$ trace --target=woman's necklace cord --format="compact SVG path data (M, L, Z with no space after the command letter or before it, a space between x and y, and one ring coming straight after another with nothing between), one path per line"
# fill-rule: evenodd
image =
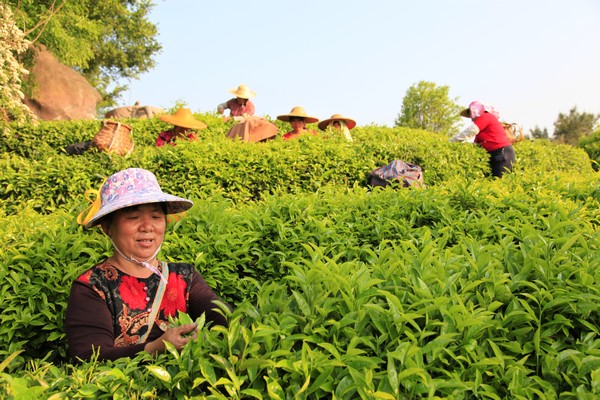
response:
M118 254L127 261L135 263L141 265L160 277L166 284L167 282L166 278L163 275L158 269L158 268L151 265L149 263L150 260L154 259L161 249L160 245L152 256L146 260L142 261L136 259L132 257L128 257L122 253L120 249L112 242L113 246Z

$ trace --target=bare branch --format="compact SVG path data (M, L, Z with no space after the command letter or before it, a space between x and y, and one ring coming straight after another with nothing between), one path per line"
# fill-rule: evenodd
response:
M57 0L53 0L53 1L49 8L49 14L45 18L41 18L36 25L32 28L24 32L25 36L27 36L37 29L41 26L40 31L34 39L30 40L31 43L35 43L40 37L51 18L53 18L67 2L67 0L63 0L61 4L60 4L55 8Z

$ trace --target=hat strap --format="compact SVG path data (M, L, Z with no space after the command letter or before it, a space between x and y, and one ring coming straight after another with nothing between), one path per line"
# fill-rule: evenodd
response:
M161 249L160 245L152 256L146 260L142 261L136 259L132 257L128 257L123 254L120 250L114 243L111 237L111 241L113 246L119 255L126 260L141 265L152 272L154 274L158 275L165 284L167 283L167 279L163 275L157 268L149 264L148 261L154 259Z

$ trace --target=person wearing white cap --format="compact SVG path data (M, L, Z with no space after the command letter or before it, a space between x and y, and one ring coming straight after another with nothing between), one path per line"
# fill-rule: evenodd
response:
M230 117L237 121L242 120L246 117L253 116L255 112L255 105L248 99L255 97L256 93L250 90L247 85L241 84L235 89L231 89L228 91L236 96L236 97L218 105L217 110L219 114L224 114L226 109L230 109Z
M507 172L511 172L515 161L515 151L510 140L507 136L503 126L499 119L499 114L493 106L477 100L471 102L467 108L461 111L460 116L471 119L472 124L449 140L453 142L471 141L485 149L489 155L489 163L492 176L500 178Z
M112 360L123 357L131 357L140 352L158 353L166 350L165 341L179 350L197 335L196 324L186 324L174 327L169 324L169 318L177 316L178 311L186 312L193 320L204 314L207 322L226 326L227 322L214 302L219 299L192 264L160 261L157 257L164 240L168 214L180 213L192 208L192 201L165 193L161 189L155 176L152 172L139 168L129 168L111 175L105 182L92 206L78 216L77 221L87 229L99 225L111 241L114 251L111 256L79 275L72 284L66 312L65 328L70 355L74 361L88 360L97 353L99 360Z

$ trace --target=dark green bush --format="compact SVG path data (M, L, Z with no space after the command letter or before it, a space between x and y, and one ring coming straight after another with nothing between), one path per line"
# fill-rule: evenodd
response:
M30 128L19 131L23 139L20 146L13 147L11 139L4 142L5 151L0 162L3 173L0 177L0 214L10 215L25 204L42 213L52 212L58 208L70 208L81 204L83 192L90 188L98 188L106 177L121 169L134 166L148 169L155 172L165 189L191 197L205 199L219 194L237 202L261 200L266 195L277 193L310 193L326 185L349 187L367 187L367 176L370 171L395 159L402 159L423 166L426 185L431 186L463 177L469 180L482 179L488 170L487 155L482 149L467 144L449 143L441 136L421 131L402 128L363 127L353 130L354 142L349 143L340 138L308 136L289 142L279 139L266 143L245 143L225 138L225 133L231 125L217 120L200 133L200 140L159 148L154 147L156 132L167 126L159 120L131 121L136 133L136 145L134 153L128 159L91 150L82 156L69 156L60 149L68 142L81 139L82 122L42 123L34 130ZM567 146L528 141L517 144L517 170L532 174L576 170L583 174L592 171L584 151ZM93 131L98 128L98 121L89 121L87 127ZM74 131L78 137L69 136Z
M580 139L578 147L584 149L587 154L592 161L592 166L597 172L600 168L600 130L599 130L588 137L584 137Z
M368 398L376 392L418 397L433 393L443 398L459 393L481 391L504 398L544 393L595 393L593 387L600 310L598 232L600 194L597 175L573 180L568 173L536 178L516 173L503 179L472 182L461 179L421 190L374 190L324 187L312 194L272 195L257 203L238 204L223 198L199 200L184 219L172 226L163 248L164 258L192 261L213 287L236 308L229 331L204 331L204 338L176 357L169 353L154 360L143 354L130 361L79 366L92 378L87 387L92 397L110 396L111 390L138 396L145 391L160 396L220 394L221 398L273 390L292 397L310 377L306 392L308 397ZM70 280L109 253L109 242L97 230L83 231L73 222L74 215L61 210L47 217L25 210L0 222L2 252L0 257L3 306L0 340L3 357L25 349L11 362L13 375L29 360L43 358L59 362L66 352L62 324ZM41 373L46 381L55 373L56 384L45 393L83 393L76 382L82 377L67 365L56 371L42 365L23 376L30 387L39 387L39 381L31 377ZM126 370L126 380L135 378L135 386L113 385L121 379L96 372Z
M154 147L155 131L163 127L158 120L136 121L136 151L127 159L95 152L72 158L60 152L61 146L91 135L97 122L80 123L46 124L22 129L23 147L4 137L0 181L0 361L0 397L13 398L378 398L594 398L599 396L600 254L600 179L583 150L542 141L517 143L517 163L514 173L499 179L485 178L487 154L472 145L447 143L446 138L420 131L372 126L353 129L354 143L323 136L255 144L233 142L223 137L229 126L215 118L198 141L158 149ZM67 363L63 319L71 282L79 273L111 254L110 242L97 229L83 230L74 219L86 206L83 190L98 187L107 175L131 165L154 170L164 190L192 198L196 203L182 220L171 224L160 257L167 260L192 262L225 301L234 306L229 328L202 329L201 339L178 352L99 363L93 361L76 366ZM424 167L427 189L367 188L366 173L394 158L415 162ZM35 132L44 132L45 142Z

